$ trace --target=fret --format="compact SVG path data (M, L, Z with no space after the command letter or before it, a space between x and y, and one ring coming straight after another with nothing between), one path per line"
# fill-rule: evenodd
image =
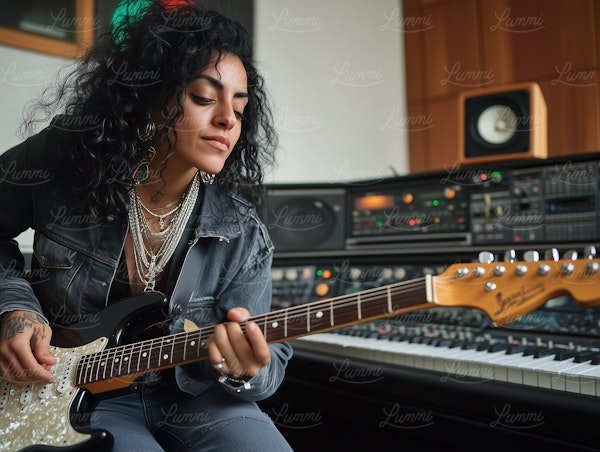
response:
M116 354L117 349L113 349L113 353L110 354L111 359L110 360L110 365L109 378L114 377L114 368L115 364Z
M172 357L173 341L171 336L165 336L161 341L159 350L158 357L157 367L162 367L162 362L166 360L169 364L172 363ZM165 353L164 348L165 350L165 342L168 349L170 344L171 351L169 353Z
M120 351L121 351L119 358L117 358L118 362L118 365L117 376L123 375L122 367L123 365L125 353L125 349L124 347L120 347Z
M131 372L131 363L133 360L133 347L127 347L126 350L129 350L129 354L126 359L127 361L127 373L130 374Z
M193 334L192 338L189 343L189 344L192 348L196 350L196 357L200 357L201 342L201 334L199 333L195 333L197 334Z
M420 299L427 296L424 292L429 289L422 284L413 281L408 284L404 282L355 294L350 294L271 312L248 319L259 324L268 342L291 338L295 338L346 325L358 323L385 316L397 311L423 303ZM208 356L207 349L207 340L214 331L214 325L193 331L179 333L106 350L80 358L77 380L80 385L128 374L142 373L191 361L204 359Z
M329 301L330 320L330 326L333 327L335 326L334 311L333 301Z

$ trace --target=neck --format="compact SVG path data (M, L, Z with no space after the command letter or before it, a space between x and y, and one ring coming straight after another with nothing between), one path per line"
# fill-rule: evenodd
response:
M197 171L195 168L184 174L178 174L177 177L172 177L165 171L160 177L150 178L136 186L136 191L142 202L146 205L155 209L159 209L178 204L181 200L188 189Z

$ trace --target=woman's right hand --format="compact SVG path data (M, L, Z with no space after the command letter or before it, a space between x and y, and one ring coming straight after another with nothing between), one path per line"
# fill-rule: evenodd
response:
M0 372L3 378L18 387L31 383L43 384L53 382L55 378L50 370L56 359L49 351L52 332L48 324L36 313L28 311L11 311L3 314L0 318Z

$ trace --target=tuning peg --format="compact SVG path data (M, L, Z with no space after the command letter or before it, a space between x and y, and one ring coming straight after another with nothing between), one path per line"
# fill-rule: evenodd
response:
M507 250L504 254L504 261L507 262L514 262L517 260L516 251L513 249L509 250Z
M523 256L525 261L532 262L538 262L539 260L539 254L538 252L533 250L528 250L530 251L526 251Z
M564 253L563 258L566 260L577 260L578 256L578 255L577 251L573 250L569 250Z
M488 264L494 262L494 254L488 251L483 251L478 254L478 259L480 263L483 263Z
M546 260L558 261L560 257L559 258L559 253L557 249L555 249L557 248L547 249L544 255Z
M585 256L589 259L594 259L596 256L596 250L595 246L591 245L589 245L584 248L584 252Z

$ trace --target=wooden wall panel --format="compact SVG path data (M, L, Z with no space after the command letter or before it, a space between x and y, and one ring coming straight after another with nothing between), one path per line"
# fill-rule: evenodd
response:
M446 2L433 4L423 8L423 16L431 16L433 25L430 29L423 33L424 49L426 61L424 77L426 84L426 94L428 99L455 94L466 87L475 87L484 82L482 75L480 60L480 48L478 36L478 28L477 5L476 0L455 0Z
M548 156L555 156L600 151L600 111L598 107L598 101L600 94L600 89L597 83L587 86L556 83L552 80L539 83L546 101L548 113Z
M548 152L550 156L600 151L600 0L448 0L405 0L405 8L410 7L411 14L429 15L433 21L432 29L406 40L407 70L408 116L430 115L433 125L423 133L410 133L409 138L411 172L441 169L454 163L459 152L458 142L457 94L461 91L488 86L508 85L512 83L536 81L540 84L548 109ZM456 61L460 63L462 80L445 81L449 70ZM425 67L423 76L419 77L420 67ZM479 71L479 77L469 77Z

